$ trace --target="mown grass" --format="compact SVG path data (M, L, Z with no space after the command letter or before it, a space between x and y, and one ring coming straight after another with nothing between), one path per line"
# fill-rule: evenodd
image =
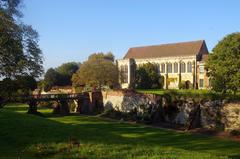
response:
M225 139L221 139L186 133L153 128L142 125L130 124L112 121L93 116L80 116L76 115L60 117L51 115L51 110L47 109L41 109L46 118L26 114L27 105L20 105L12 104L0 109L0 158L20 158L24 159L39 158L49 158L53 159L62 158L69 159L74 158L83 159L87 158L92 159L126 159L130 158L163 159L235 159L240 158L240 143ZM80 147L75 146L71 149L69 141L72 137L80 143Z
M175 97L181 96L182 97L188 97L198 99L209 99L213 100L218 99L222 100L222 99L238 101L240 100L240 93L239 91L236 95L228 93L224 94L218 93L220 92L216 92L209 90L194 90L188 89L190 90L182 89L171 89L167 90L159 89L138 89L137 92L141 93L154 94L163 95L167 95Z

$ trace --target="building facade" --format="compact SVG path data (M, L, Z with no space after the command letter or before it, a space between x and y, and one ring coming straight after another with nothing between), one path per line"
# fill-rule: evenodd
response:
M209 86L209 80L206 75L206 71L204 68L204 66L209 54L205 41L203 40L199 41L185 42L178 43L157 45L151 46L138 47L130 48L122 60L117 60L118 67L120 71L120 82L122 88L127 88L134 87L135 83L134 84L135 74L135 70L143 64L147 63L151 63L156 64L157 68L159 74L164 77L164 89L178 89L180 83L184 83L186 88L207 89Z

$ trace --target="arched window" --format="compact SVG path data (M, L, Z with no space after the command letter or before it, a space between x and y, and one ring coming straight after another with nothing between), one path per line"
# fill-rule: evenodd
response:
M157 71L157 72L159 75L161 71L160 68L160 64L156 64L157 69L156 67Z
M174 65L174 73L178 73L178 63L175 62Z
M186 68L184 67L186 67L184 62L182 62L180 68L181 66L181 72L184 73L186 72Z
M172 63L167 63L167 71L168 73L172 73Z
M192 64L193 63L189 62L187 64L187 72L190 73L192 72Z
M165 73L165 64L163 62L161 65L161 73Z

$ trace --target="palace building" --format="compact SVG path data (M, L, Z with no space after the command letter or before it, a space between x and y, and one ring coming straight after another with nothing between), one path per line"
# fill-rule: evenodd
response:
M122 60L117 60L118 67L121 73L120 77L121 77L120 81L122 88L127 88L134 87L135 72L136 68L143 64L148 62L156 64L158 73L164 77L164 89L179 89L179 83L184 83L186 88L203 89L207 89L209 86L209 80L206 74L206 70L204 69L204 65L208 57L209 53L206 44L204 40L199 41L183 42L179 43L165 44L149 46L140 47L136 47L130 48Z

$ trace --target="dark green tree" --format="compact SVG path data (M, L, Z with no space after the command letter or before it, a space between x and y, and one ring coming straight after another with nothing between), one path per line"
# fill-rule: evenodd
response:
M233 92L235 94L240 88L240 33L232 33L223 38L214 48L212 54L210 54L209 58L206 65L206 69L208 70L208 74L210 78L211 85L213 89L214 90L219 91L223 93L229 92Z
M118 69L115 63L114 62L114 57L112 54L108 54L98 53L97 54L93 54L89 56L88 60L83 63L78 71L74 74L72 78L73 84L75 86L83 85L83 84L91 86L96 87L102 88L102 86L116 87L118 84Z
M0 76L4 77L13 78L20 75L30 75L36 77L40 76L43 72L42 59L42 52L38 44L38 33L30 26L24 24L21 20L22 12L18 9L21 4L21 0L0 0Z
M151 63L147 63L137 68L136 73L136 78L135 85L136 83L136 88L143 89L160 88L162 88L163 85L161 81L162 81L162 79L160 75L158 74L157 69L157 65Z
M52 90L50 89L54 86L58 86L59 84L59 80L61 77L61 76L55 69L51 68L49 69L48 69L44 77L44 90L47 91Z
M18 76L14 79L6 78L1 81L0 82L0 96L6 100L9 101L14 101L18 100L19 103L18 97L20 97L20 99L29 95L30 95L31 91L32 91L37 88L37 83L34 77L25 75L27 76Z
M65 85L72 85L72 83L71 79L73 74L76 73L76 72L79 68L80 67L80 63L72 62L67 62L69 63L65 63L60 66L56 68L56 70L61 76L62 77L58 80L61 80L57 83L64 86Z

